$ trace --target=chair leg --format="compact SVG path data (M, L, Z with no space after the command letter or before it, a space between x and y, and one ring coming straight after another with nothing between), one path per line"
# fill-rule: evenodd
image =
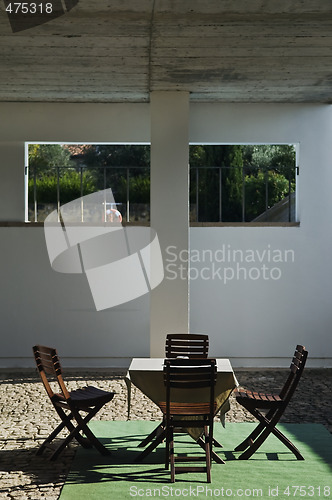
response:
M53 431L42 444L38 449L36 453L36 455L41 455L47 446L47 444L51 443L53 440L66 425L65 422L62 421Z
M207 460L206 458L207 466L207 482L210 483L211 483L211 468L210 451L210 445L211 444L207 443L206 448L206 452Z
M258 449L272 432L277 438L291 450L298 460L305 460L299 451L276 427L276 425L280 418L281 413L275 412L274 417L270 421L263 415L257 410L251 412L260 422L260 423L249 437L249 439L252 435L256 436L259 429L263 430L257 438L250 445L239 457L239 459L244 460L249 459Z
M204 430L205 436L205 445L206 463L207 482L211 484L211 457L212 445L211 447L212 439L211 441L208 431L206 426Z
M56 460L60 454L72 440L74 436L70 434L63 440L58 448L56 448L56 449L51 456L50 459L52 461Z
M54 451L50 458L50 460L54 461L70 442L74 438L83 446L90 449L93 445L102 455L109 455L110 451L102 445L102 444L88 427L87 424L92 417L99 411L100 407L94 407L83 419L78 410L72 409L71 413L67 415L65 413L61 408L56 408L58 415L63 419L61 423L50 436L53 439L63 427L67 427L69 434L62 442L58 448ZM71 419L75 419L77 423L76 427L72 424ZM80 435L80 431L85 434L86 438Z
M94 408L92 412L89 412L85 418L82 418L78 411L73 411L74 416L78 424L76 428L77 434L82 431L93 446L103 455L110 455L111 453L97 438L89 428L87 424L94 415L98 412L100 408Z
M165 438L166 443L165 452L165 469L167 470L169 469L170 459L170 430L169 426L165 428L166 436L166 440Z
M248 435L246 439L239 444L234 450L237 451L243 451L250 446L263 430L265 428L265 424L264 424L260 422L254 430ZM271 419L275 413L275 409L266 414L266 420L271 420ZM249 412L248 408L246 408Z
M55 408L64 425L68 429L69 433L70 433L74 432L75 428L71 421L74 417L73 413L71 412L67 414L66 414L64 410L60 407L55 406ZM78 433L76 434L75 435L75 439L85 448L90 448L93 446L92 445L87 438L85 438Z
M217 463L221 464L225 464L225 461L219 457L217 453L212 449L211 448L210 456L211 454L211 459L212 459ZM205 449L204 441L201 437L195 442L204 449Z
M272 432L275 436L279 438L280 441L291 451L292 451L298 460L304 460L304 458L301 454L300 452L289 439L276 428L275 427L272 431Z
M243 451L252 445L254 441L262 431L264 429L264 425L260 423L259 423L252 433L244 440L237 446L233 449L236 451Z
M73 415L72 413L66 415L64 411L59 412L57 407L57 411L62 421L53 431L42 444L37 450L36 455L41 455L44 451L48 444L50 444L61 431L66 427L69 431L69 435L64 439L59 447L55 450L51 456L50 460L55 460L60 453L70 442L74 438L85 448L92 448L92 445L90 441L79 434L80 428L76 428L71 422Z
M271 433L273 431L269 428L265 428L265 429L255 441L247 448L245 452L241 454L238 458L241 460L246 460L250 458L258 449L263 443Z
M283 411L274 411L274 415L272 419L268 420L267 416L273 412L271 411L265 416L259 411L255 407L254 409L249 410L253 416L258 419L259 423L252 433L248 438L257 437L250 445L245 452L241 454L239 458L241 460L250 458L253 454L263 443L271 433L279 420ZM258 431L260 433L258 436Z
M173 427L170 427L170 449L169 451L170 455L171 475L171 482L174 483L175 481L175 468L174 443L174 436Z

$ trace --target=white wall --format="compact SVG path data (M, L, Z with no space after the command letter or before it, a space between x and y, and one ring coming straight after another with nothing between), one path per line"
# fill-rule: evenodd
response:
M191 131L190 138L191 142L242 143L299 143L300 156L299 161L300 171L298 190L298 209L299 227L247 227L191 228L191 250L203 258L203 249L212 249L214 258L221 258L220 249L243 250L266 251L266 257L261 264L257 255L255 262L239 263L247 270L237 273L237 263L226 254L225 262L214 262L215 268L221 268L219 275L215 270L214 279L204 279L208 274L208 270L201 276L203 267L213 268L211 263L192 263L191 298L191 331L203 331L209 334L215 355L231 357L234 365L282 365L297 343L305 344L309 352L311 366L332 366L331 320L332 276L331 251L332 235L331 210L332 163L331 159L332 111L330 106L305 105L191 105ZM289 253L287 262L273 262L274 250L280 250L285 261L284 251L289 250L294 252L294 263ZM231 268L226 273L226 277L234 278L225 283L225 267ZM272 279L268 269L279 268L273 272ZM252 267L260 269L260 276L255 270L249 271ZM261 268L264 263L266 267L263 273ZM268 254L269 249L271 257L269 263Z
M53 271L48 260L43 227L31 227L28 223L25 227L0 227L0 273L2 285L0 295L0 328L2 341L0 356L0 366L33 366L31 347L37 342L57 347L65 365L102 366L126 366L131 356L148 356L150 347L149 330L149 296L147 295L112 309L96 312L85 275L61 274ZM0 110L0 211L0 221L24 221L24 141L88 142L150 142L150 117L148 104L26 104L0 103Z
M279 280L232 280L225 284L219 279L192 279L190 285L190 329L210 334L212 352L217 356L230 356L235 365L286 365L296 343L304 343L310 352L310 364L318 366L332 366L332 350L330 330L332 311L330 303L332 289L330 254L332 228L330 219L332 174L330 151L332 116L330 106L308 105L231 105L191 104L189 141L200 143L287 142L300 144L299 211L300 227L264 227L190 228L190 249L220 250L222 244L241 250L294 249L295 261L277 264L283 274ZM36 342L56 345L66 364L86 366L125 366L131 356L150 356L149 296L144 297L115 308L97 312L93 308L93 302L84 275L57 274L50 268L42 227L0 227L0 272L2 283L0 297L0 328L2 339L0 366L32 366L31 347ZM148 142L150 138L150 104L29 104L0 103L0 221L24 221L24 141L87 142ZM192 264L192 268L200 269L198 264Z
M96 312L85 274L65 274L54 272L50 266L46 248L43 227L2 228L0 230L1 252L1 335L2 341L0 366L31 366L31 348L36 343L57 347L63 358L86 358L82 364L86 366L109 366L110 358L120 358L112 360L112 365L121 366L126 364L130 356L145 356L149 351L149 323L148 319L149 301L148 295L114 308ZM67 364L75 365L78 361L70 360Z

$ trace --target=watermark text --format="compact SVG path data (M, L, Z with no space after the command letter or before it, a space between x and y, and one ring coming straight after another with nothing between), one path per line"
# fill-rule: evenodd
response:
M249 280L252 281L262 280L266 281L269 280L276 281L281 279L284 265L295 262L295 252L291 249L282 249L273 248L270 244L262 249L238 249L234 248L229 244L224 244L216 250L206 249L178 250L176 246L169 246L166 248L165 269L165 277L169 280L181 279L186 280L218 280L226 284L231 281Z

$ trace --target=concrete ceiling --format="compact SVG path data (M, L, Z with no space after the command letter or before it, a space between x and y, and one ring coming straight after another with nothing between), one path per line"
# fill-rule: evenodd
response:
M16 32L10 23L2 1L0 8L0 101L91 102L147 102L151 91L190 91L192 101L247 102L293 102L332 103L332 0L78 0L71 0L69 11L41 25L24 29L17 15ZM58 5L69 6L70 0L57 0Z

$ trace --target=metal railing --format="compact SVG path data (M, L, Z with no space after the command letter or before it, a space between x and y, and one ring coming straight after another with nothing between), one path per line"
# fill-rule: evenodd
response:
M249 222L247 214L247 204L248 198L246 184L246 179L250 176L254 176L260 173L264 173L264 184L263 188L264 206L262 212L251 220L269 221L272 215L273 209L276 205L270 206L269 198L270 194L269 183L269 177L270 173L279 173L283 175L288 183L288 192L284 199L279 201L283 203L283 221L291 222L295 221L295 175L298 174L298 169L294 167L264 168L260 168L247 166L235 167L218 166L214 167L195 166L190 168L191 180L191 200L193 205L193 184L195 193L195 222L210 222L206 220L201 220L201 214L203 210L201 206L201 190L202 186L201 177L203 172L214 171L213 186L213 190L217 195L214 205L217 217L214 217L214 221L223 222L238 222L235 220L226 220L223 213L223 206L229 202L226 196L225 190L227 182L227 176L225 182L223 179L225 173L235 169L241 172L241 213L239 222ZM206 191L206 184L204 188Z
M260 221L268 221L271 216L271 207L269 203L269 173L275 170L267 168L261 169L247 167L217 167L190 166L190 194L192 210L191 220L197 222L248 222L246 177L255 175L259 172L264 174L265 181L263 185L265 202L263 209L257 216ZM48 168L44 176L55 177L56 183L56 191L55 200L48 209L60 211L60 207L63 202L61 194L61 175L63 171L76 171L80 177L80 188L76 198L81 197L81 208L80 221L84 222L84 173L97 174L97 190L105 190L111 187L113 191L116 204L123 212L124 219L129 223L131 219L131 210L135 204L131 200L130 180L138 173L142 175L146 171L146 179L150 176L148 167L118 166L88 167L84 166L70 167L59 167ZM241 192L237 216L232 216L238 220L228 220L224 213L224 208L229 202L227 191L231 183L228 176L232 168L240 171L241 181L234 181L233 185ZM294 188L296 168L284 167L280 170L288 181L288 194L283 201L283 219L287 210L287 221L291 222L295 220L294 210L295 202ZM40 205L43 200L38 200L38 192L37 187L38 179L44 177L35 169L26 172L28 177L33 186L33 201L29 200L30 214L29 218L36 222L42 220ZM123 199L118 199L119 182L125 183L126 192L121 195ZM149 203L145 203L143 208L145 220L149 220L150 210ZM207 202L214 206L210 209L210 216L206 208ZM212 176L210 180L204 180L203 174ZM141 216L136 214L136 220L142 220ZM105 209L107 201L105 197L104 202ZM206 220L209 216L212 220ZM203 196L205 192L205 201ZM50 174L54 169L54 173Z
M115 205L122 208L127 222L129 222L131 217L131 209L135 203L131 203L130 192L130 180L134 177L133 172L144 172L148 167L119 166L115 167L111 166L98 166L90 167L82 166L70 167L59 166L48 168L43 176L41 171L33 168L27 168L26 173L29 184L33 184L32 193L33 200L29 199L28 204L29 213L28 220L32 220L36 222L43 220L47 216L50 211L56 210L60 215L60 207L63 203L63 197L61 193L61 177L63 172L76 171L80 178L80 186L74 198L81 198L80 222L84 222L84 198L85 194L84 183L84 174L89 173L93 175L97 173L96 190L106 192L107 189L112 188L115 200ZM38 180L48 178L55 178L54 201L45 201L38 196ZM117 193L120 179L126 184L126 192L123 199L117 201ZM106 221L106 204L109 204L105 194L103 201L103 205ZM144 210L149 212L149 204L141 203L145 206ZM44 212L41 216L41 205L44 205ZM144 216L149 220L149 213ZM113 175L116 179L109 178ZM30 199L31 197L31 188L30 190ZM47 207L45 214L45 205ZM71 201L67 199L66 202Z

